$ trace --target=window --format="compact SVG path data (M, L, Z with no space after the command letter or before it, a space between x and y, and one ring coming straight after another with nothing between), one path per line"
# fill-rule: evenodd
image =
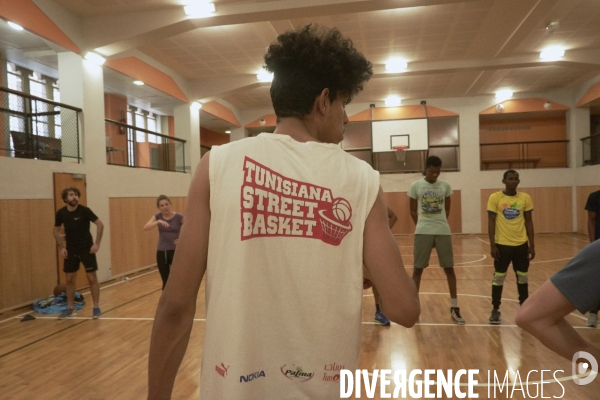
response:
M47 137L49 136L48 123L48 115L38 115L50 111L47 103L39 101L32 101L31 103L32 111L32 126L33 134ZM30 94L37 97L45 98L47 97L46 86L46 82L39 73L33 72L29 77Z
M159 116L151 113L148 113L147 120L147 130L155 132L160 133L160 125L158 124L159 120ZM150 135L149 133L148 138L148 142L158 144L162 143L161 142L161 137L154 135Z
M54 137L58 139L62 137L62 125L60 110L60 106L55 106L53 110L59 113L54 116ZM58 80L52 85L53 101L60 102L60 93L58 85Z
M136 128L139 128L146 129L145 117L141 110L139 109L138 109L135 114L135 124ZM141 143L146 142L146 133L141 131L136 131L136 142Z

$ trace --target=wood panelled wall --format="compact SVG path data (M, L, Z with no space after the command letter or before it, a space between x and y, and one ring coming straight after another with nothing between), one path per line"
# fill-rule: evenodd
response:
M533 212L534 232L538 233L548 233L573 232L572 193L572 187L543 187L541 188L520 188L517 190L529 194L532 200L534 209ZM487 205L489 197L492 193L502 190L500 189L481 189L481 221L482 233L486 234L488 227Z
M20 200L0 200L0 311L12 308L52 294L53 289L57 282L56 247L52 232L54 221L54 201L50 199L40 199Z
M577 214L578 228L577 232L583 234L587 235L587 218L588 220L587 212L585 209L586 202L590 193L600 190L600 186L581 186L577 188L577 202L576 206Z
M118 276L156 263L156 249L158 238L158 227L148 231L142 229L146 222L159 211L156 205L156 198L135 197L131 198L109 198L109 209L111 229L111 256L112 276ZM170 197L172 205L172 210L181 214L185 213L186 197Z
M406 192L386 192L384 196L388 207L394 211L398 218L398 220L392 229L393 234L414 234L415 226L410 215L410 207L409 198ZM452 233L462 233L461 193L461 190L455 190L451 198L451 208L450 215L448 220Z

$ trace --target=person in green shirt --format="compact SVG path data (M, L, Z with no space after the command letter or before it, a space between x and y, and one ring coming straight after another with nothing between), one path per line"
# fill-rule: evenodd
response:
M416 226L414 244L414 268L412 277L419 291L421 277L424 269L428 266L432 249L435 247L441 266L446 274L451 300L451 317L456 324L464 325L465 321L461 316L457 301L457 286L455 273L450 229L447 219L450 213L452 189L448 183L438 179L443 161L438 156L430 156L426 159L425 168L425 177L412 183L407 194L410 198L410 214Z

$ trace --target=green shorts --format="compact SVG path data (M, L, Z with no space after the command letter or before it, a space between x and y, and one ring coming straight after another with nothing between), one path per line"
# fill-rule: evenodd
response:
M414 268L422 269L428 267L432 249L435 247L439 260L440 266L444 268L452 268L454 265L451 235L437 235L415 234L414 243Z

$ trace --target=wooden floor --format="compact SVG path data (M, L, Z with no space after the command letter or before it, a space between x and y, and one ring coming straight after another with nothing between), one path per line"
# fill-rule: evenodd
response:
M518 385L511 398L532 398L540 388L540 370L552 370L545 373L544 397L560 397L571 400L599 398L600 378L586 386L577 386L571 381L571 363L551 353L530 336L515 326L514 318L518 308L516 285L514 275L508 274L503 295L502 324L498 326L489 325L491 281L493 269L486 237L482 235L455 235L453 239L459 295L459 305L468 325L459 327L452 323L449 313L449 297L444 272L436 266L437 258L432 256L432 266L424 272L421 287L421 301L422 311L419 323L410 330L399 326L383 327L373 324L374 300L370 290L364 292L361 360L359 368L400 370L429 369L479 369L477 392L480 398L494 398L493 393L488 397L487 372L496 371L502 378L508 370L511 383L518 370L526 396ZM122 281L107 283L101 290L102 319L92 321L90 303L74 319L58 321L55 316L46 317L31 313L37 317L35 321L20 322L23 313L0 319L0 399L112 399L145 399L147 359L150 332L156 305L160 295L160 277L154 269ZM536 237L537 256L530 267L529 280L531 293L588 243L583 236L572 234L540 235ZM203 287L197 302L197 314L188 350L179 372L173 399L198 399L205 311ZM600 330L585 327L586 318L576 313L568 317L569 321L586 340L600 347ZM410 274L413 260L412 236L398 236L397 241ZM554 370L564 370L555 376L565 379L559 385L552 377ZM497 392L495 399L509 397L505 388L503 393ZM535 370L529 376L529 386L525 384L529 372Z

